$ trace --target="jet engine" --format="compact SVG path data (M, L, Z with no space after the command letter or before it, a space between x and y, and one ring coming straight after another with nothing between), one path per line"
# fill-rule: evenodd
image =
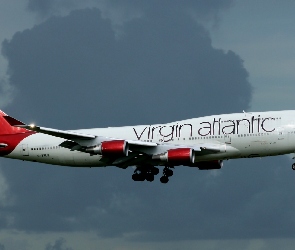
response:
M129 150L128 143L124 140L115 140L111 141L105 141L100 144L100 145L85 149L87 150L85 151L91 154L98 154L103 156L114 157L119 157L128 156L128 148Z
M167 162L173 165L183 165L190 164L194 163L194 150L190 148L180 148L176 149L171 149L166 152L166 153L158 155L153 156L154 161L155 160L159 160Z

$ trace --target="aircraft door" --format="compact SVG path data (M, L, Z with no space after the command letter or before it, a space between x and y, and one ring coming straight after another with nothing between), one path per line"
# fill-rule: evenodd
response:
M285 129L281 127L280 126L277 130L278 139L279 141L287 139L286 138L286 134L284 130Z
M227 144L231 144L231 135L227 134L224 134L224 142Z
M277 130L277 144L282 150L282 148L286 148L286 150L289 146L289 140L288 131L283 127L279 127Z
M25 156L29 156L29 151L28 144L22 144L21 151L22 155Z

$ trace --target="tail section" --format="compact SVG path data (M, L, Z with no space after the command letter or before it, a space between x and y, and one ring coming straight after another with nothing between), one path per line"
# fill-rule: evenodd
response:
M2 111L0 109L0 136L3 135L9 135L14 134L25 133L29 132L29 131L23 128L15 127L13 126L18 125L23 125L25 124L9 116Z
M35 133L35 132L30 131L23 128L17 127L14 126L17 125L23 125L25 124L9 116L2 111L0 109L0 156L8 155L10 153L15 149L17 145L21 143L22 140L31 135Z

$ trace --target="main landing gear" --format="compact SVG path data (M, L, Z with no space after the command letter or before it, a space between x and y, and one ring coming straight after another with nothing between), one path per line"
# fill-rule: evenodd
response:
M137 166L135 170L133 176L132 174L132 179L135 181L142 181L146 180L150 182L154 181L154 176L158 174L159 173L159 169L151 165L146 165L142 166Z
M293 163L292 166L292 170L295 170L295 163Z
M173 174L173 172L168 166L165 166L164 170L163 168L163 175L160 179L161 183L168 183L169 179L169 176L170 178Z
M159 174L159 169L151 165L146 165L142 166L137 166L135 170L133 176L132 174L132 179L135 181L144 181L146 180L150 182L154 181L154 176L158 174ZM160 179L161 183L167 183L169 180L169 176L170 178L173 174L173 172L170 168L172 167L165 166L165 167L163 170L163 175Z

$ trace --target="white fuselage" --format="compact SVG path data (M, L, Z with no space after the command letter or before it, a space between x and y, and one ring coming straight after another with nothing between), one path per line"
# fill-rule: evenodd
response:
M222 115L217 115L191 119L166 124L146 125L120 127L74 130L77 132L118 139L125 139L146 142L152 142L160 144L185 145L192 148L195 144L213 143L225 149L218 153L202 155L196 155L195 161L220 160L225 159L249 157L258 157L276 155L291 153L295 151L295 111L276 111L272 112L241 113ZM88 153L75 151L59 146L65 139L60 138L40 133L36 133L29 136L20 142L12 152L5 157L51 164L74 166L106 166L99 155L91 155Z

